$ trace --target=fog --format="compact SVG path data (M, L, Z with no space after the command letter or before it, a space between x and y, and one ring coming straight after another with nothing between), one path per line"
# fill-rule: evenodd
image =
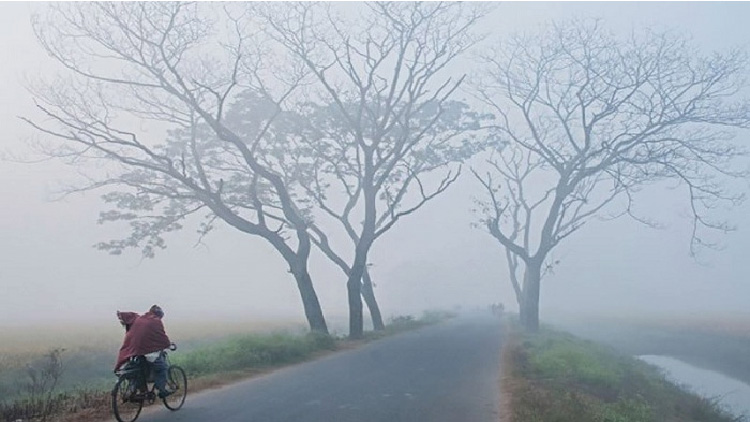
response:
M133 249L120 256L111 256L92 247L95 243L123 236L127 227L96 224L102 204L95 191L53 201L55 191L76 178L76 169L51 160L28 165L16 159L34 157L27 144L40 136L17 117L36 113L26 81L60 72L60 66L47 57L33 35L30 23L31 11L43 9L44 4L0 3L0 125L3 129L1 149L8 160L0 162L0 325L114 321L115 310L145 311L154 302L165 308L168 321L229 318L283 318L304 321L299 294L286 264L264 239L242 234L224 225L198 244L197 225L166 236L168 247L153 259L144 259ZM561 263L542 281L541 314L542 321L560 313L629 315L736 314L748 312L750 261L750 203L731 210L714 210L738 227L721 238L722 250L704 252L695 260L690 255L690 221L687 202L670 186L655 185L643 191L637 199L640 212L664 223L664 229L654 230L627 219L604 222L594 221L569 239L553 255ZM398 224L373 246L369 259L378 299L385 318L435 308L486 308L490 303L503 302L511 309L516 309L502 248L487 232L470 227L477 218L470 211L472 198L484 193L467 171L453 188ZM479 24L483 30L500 35L516 30L533 29L553 19L566 19L574 16L599 17L615 31L626 32L636 27L656 25L691 34L698 46L708 50L750 45L750 3L503 3ZM346 277L317 250L312 250L311 274L326 318L346 315ZM738 190L750 189L747 181L735 180ZM736 138L746 144L747 130Z

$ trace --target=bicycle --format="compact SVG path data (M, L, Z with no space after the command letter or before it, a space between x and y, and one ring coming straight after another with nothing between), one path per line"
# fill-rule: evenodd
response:
M115 372L118 379L112 391L112 404L115 417L119 422L133 422L138 418L145 402L152 405L157 399L150 366L144 356L135 356ZM180 367L169 363L168 354L165 349L162 354L168 366L167 375L167 386L173 393L161 399L166 408L172 411L178 411L184 403L187 392L187 380L184 370ZM176 346L172 345L169 350L176 350ZM152 387L147 387L150 382Z

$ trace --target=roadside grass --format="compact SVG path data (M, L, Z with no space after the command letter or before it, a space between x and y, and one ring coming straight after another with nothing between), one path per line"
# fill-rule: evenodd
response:
M417 318L411 315L394 317L390 318L384 330L380 331L369 331L365 333L365 340L377 339L386 336L418 328L443 321L458 316L454 311L431 310L423 313L421 317Z
M170 354L171 363L183 367L188 375L188 388L191 393L208 388L214 388L231 382L261 374L280 367L309 360L334 351L349 349L386 336L436 323L456 315L449 312L434 311L425 313L422 317L403 316L392 318L381 332L366 332L365 339L354 341L345 338L314 333L300 334L285 332L235 334L208 342L202 341L186 350L181 347L177 352ZM47 394L30 395L24 388L24 383L17 381L24 377L31 364L37 365L45 363L37 357L27 360L24 366L19 366L22 361L18 354L12 364L0 369L0 376L7 375L10 367L17 382L4 385L6 389L15 388L13 399L9 401L6 396L0 397L0 422L31 421L42 420L64 422L83 422L107 419L111 415L110 390L116 378L111 373L111 350L105 363L98 361L102 359L88 360L89 364L95 363L109 373L106 382L99 377L86 378L77 373L77 366L66 368L65 376L76 378L79 382L75 385L57 389ZM65 359L70 363L86 358L75 351Z
M510 396L510 422L734 422L742 420L723 411L715 400L703 398L667 381L657 368L629 356L620 354L610 348L544 327L536 334L524 334L515 321L506 324L510 335L505 346L505 362L510 364L503 380L503 391Z
M610 346L619 351L631 355L664 355L671 356L697 367L718 372L746 383L750 384L750 359L748 359L748 347L750 339L750 315L738 314L731 316L655 316L650 318L646 315L627 318L604 317L600 318L569 317L555 318L555 325L567 331L588 339Z
M323 334L311 333L301 336L283 333L261 335L255 334L243 335L230 338L220 343L183 354L175 353L171 359L172 364L181 366L187 373L189 377L193 377L249 368L261 368L299 362L306 359L317 352L327 350L335 350L337 346L336 341L333 337Z

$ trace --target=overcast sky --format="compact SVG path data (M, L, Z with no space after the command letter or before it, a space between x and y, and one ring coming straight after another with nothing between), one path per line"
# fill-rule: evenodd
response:
M303 319L298 293L282 259L261 239L242 235L224 226L198 246L192 229L167 237L169 247L152 260L141 260L138 250L114 257L93 249L92 244L124 235L119 228L95 224L102 203L95 193L67 197L64 201L49 202L50 192L62 183L75 179L75 169L52 161L33 165L0 160L0 324L112 318L115 310L145 310L153 303L163 304L170 318L264 316ZM542 282L542 318L557 311L633 313L736 313L747 311L750 298L750 205L726 213L739 229L723 238L725 249L719 253L705 253L703 266L689 257L689 225L686 203L662 186L643 193L642 209L668 223L666 229L655 231L626 220L591 224L554 254L562 264ZM471 307L497 302L514 303L501 248L486 233L470 228L473 217L469 212L472 194L481 194L471 179L465 176L457 187L398 225L375 246L370 259L378 297L385 316L456 305ZM750 44L750 3L584 3L502 3L482 24L485 30L500 34L574 16L602 17L605 24L623 32L641 25L659 25L692 34L699 46L707 50ZM24 80L50 74L58 69L39 47L30 28L30 10L42 8L44 4L0 3L0 150L18 155L29 154L26 145L34 133L16 117L34 114L32 99L24 87ZM344 276L314 251L312 275L326 315L345 314L346 297ZM736 181L737 187L748 188L747 181ZM746 132L737 138L744 142L750 141Z

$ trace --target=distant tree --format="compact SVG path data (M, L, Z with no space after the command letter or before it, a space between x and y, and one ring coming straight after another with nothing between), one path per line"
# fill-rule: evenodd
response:
M77 167L89 166L91 183L73 190L106 189L103 199L113 208L101 213L100 221L129 221L131 236L98 245L102 249L116 254L127 248L140 248L147 258L166 245L163 234L181 229L183 222L189 215L202 214L207 218L200 231L201 236L209 232L219 220L240 231L266 240L282 255L295 279L311 330L327 333L327 326L307 267L311 246L304 206L287 183L290 177L280 173L279 139L283 139L282 106L306 74L268 51L268 43L253 28L254 23L246 11L227 5L222 11L209 3L86 3L53 5L43 17L37 17L33 26L46 52L68 71L60 80L34 92L41 118L23 118L54 143L47 143L46 154L65 159ZM142 128L140 122L151 122L150 131Z
M363 330L361 292L375 304L370 281L365 277L368 254L374 242L397 222L446 190L461 173L458 164L471 154L475 144L460 141L466 130L474 128L463 106L451 99L463 79L442 76L446 68L479 39L473 32L473 26L482 15L482 8L459 3L364 3L354 18L349 18L324 4L294 3L276 7L263 6L267 32L311 72L313 81L309 87L309 116L318 132L311 144L316 159L314 176L305 187L319 209L342 225L353 244L352 260L346 261L319 232L314 242L348 275L347 287L350 313L350 338L361 338ZM344 206L338 206L335 197L342 192L345 197Z
M473 171L488 193L479 203L480 224L505 248L524 326L531 331L538 330L539 318L540 279L554 249L594 217L626 215L651 226L653 222L633 214L632 204L639 188L662 181L677 181L685 194L693 216L691 254L701 246L712 246L705 238L707 231L725 231L732 228L724 221L711 219L708 212L722 203L734 204L742 197L731 193L722 182L726 178L746 176L733 168L734 159L746 151L733 142L732 128L750 128L750 107L747 101L736 102L738 92L743 88L747 62L745 53L739 50L702 56L684 39L673 34L645 31L624 41L609 34L598 22L573 21L533 35L511 37L483 60L485 67L476 94L497 116L494 128L500 139L487 162L487 169ZM522 283L517 282L516 272L521 266L524 273Z

